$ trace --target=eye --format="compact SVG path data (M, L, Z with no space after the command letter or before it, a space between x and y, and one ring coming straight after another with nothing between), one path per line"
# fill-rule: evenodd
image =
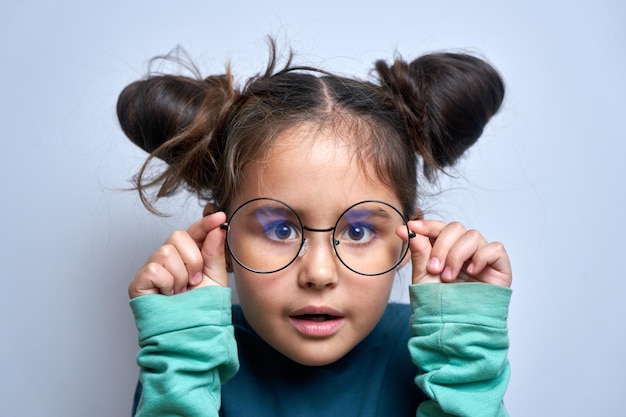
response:
M360 223L354 224L349 224L341 235L340 239L349 242L362 244L367 243L373 239L375 232L373 228L369 225Z
M265 226L265 232L268 237L273 240L282 241L290 240L298 238L298 230L291 224L287 222L275 222L269 224Z

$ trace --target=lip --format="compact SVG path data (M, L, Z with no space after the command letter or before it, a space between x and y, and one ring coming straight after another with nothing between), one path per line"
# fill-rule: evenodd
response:
M316 307L310 306L295 311L289 314L289 322L298 332L304 336L314 338L324 338L332 336L340 330L344 323L345 319L342 313L328 307Z

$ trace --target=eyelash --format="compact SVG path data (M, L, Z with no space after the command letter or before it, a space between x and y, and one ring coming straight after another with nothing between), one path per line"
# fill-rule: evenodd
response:
M295 239L299 237L299 228L288 222L282 221L271 222L269 225L263 227L263 230L270 240L277 242L283 242ZM289 227L290 233L288 237L284 239L278 238L276 231L282 227Z
M357 223L355 224L351 224L347 226L339 236L340 240L344 236L349 235L350 232L358 228L363 229L365 234L365 238L361 240L356 240L349 238L349 243L355 243L359 245L365 245L370 243L375 238L377 233L376 228L370 225L362 223Z

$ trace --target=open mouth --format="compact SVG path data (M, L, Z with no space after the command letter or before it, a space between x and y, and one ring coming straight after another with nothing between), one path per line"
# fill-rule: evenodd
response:
M340 330L343 326L345 321L344 317L337 315L322 313L304 313L302 314L296 314L289 316L289 320L292 326L303 336L311 338L323 338L332 336Z
M303 315L299 315L293 316L293 317L300 320L307 320L315 322L324 322L330 320L338 319L340 317L327 314L301 314Z

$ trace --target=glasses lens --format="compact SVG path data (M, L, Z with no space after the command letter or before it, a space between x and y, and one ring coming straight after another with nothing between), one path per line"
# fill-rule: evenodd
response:
M399 227L408 227L404 218L397 209L385 203L368 201L356 204L343 213L336 225L333 238L336 253L344 265L355 272L365 275L377 275L385 273L397 267L405 256L408 250L408 243L400 238L396 232Z
M245 268L257 273L269 273L278 271L289 265L297 256L303 241L301 223L295 212L285 204L276 200L263 198L250 201L236 210L230 218L227 239L229 250L234 259Z

